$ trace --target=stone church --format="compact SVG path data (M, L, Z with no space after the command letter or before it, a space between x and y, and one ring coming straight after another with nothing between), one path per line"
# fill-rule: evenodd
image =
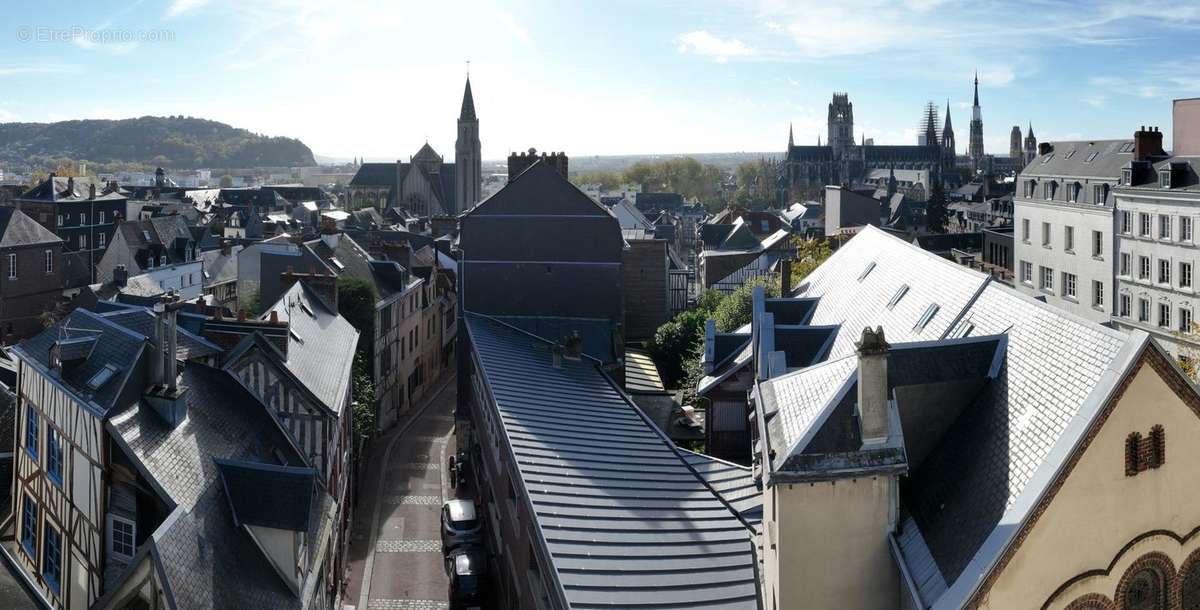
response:
M473 206L481 197L481 147L479 137L479 123L475 111L470 81L467 77L458 123L454 163L448 163L426 142L407 163L398 160L393 163L362 163L348 186L349 209L374 208L381 211L394 207L403 208L413 215L420 217L455 215Z
M935 121L925 121L926 132L921 139L925 144L911 145L874 145L864 138L861 143L855 143L853 135L853 107L846 93L834 93L828 109L827 132L827 144L811 146L796 145L790 131L787 151L783 165L783 179L791 201L819 198L826 185L853 185L862 183L871 170L925 170L931 175L940 175L942 170L952 168L954 164L953 133L948 108L946 119L940 135Z

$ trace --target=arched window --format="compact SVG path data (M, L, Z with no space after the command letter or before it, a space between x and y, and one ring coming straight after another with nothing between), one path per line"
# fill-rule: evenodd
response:
M1123 597L1122 610L1165 610L1167 606L1167 596L1166 583L1164 577L1156 568L1147 566L1136 571L1127 582Z

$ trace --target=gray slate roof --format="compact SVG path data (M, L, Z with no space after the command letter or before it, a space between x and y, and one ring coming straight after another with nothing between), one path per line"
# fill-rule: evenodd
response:
M703 483L681 454L610 382L591 362L564 361L561 369L553 369L547 343L483 316L468 314L466 324L515 458L516 472L537 516L537 528L553 560L552 571L571 608L759 608L758 580L750 528Z
M230 247L230 255L223 255L221 250L217 249L201 252L199 256L202 260L204 273L203 286L209 287L237 280L237 255L244 247L240 245Z
M277 311L279 320L289 322L289 342L285 366L315 397L336 413L341 413L347 399L354 353L359 333L347 320L325 306L322 300L301 282L296 282L279 299L264 312L262 319L269 317L271 311Z
M102 313L103 317L146 337L152 337L154 330L155 315L145 307L130 307L123 309ZM177 333L176 356L179 360L190 360L222 352L220 347L201 337L179 326Z
M1052 143L1053 148L1049 153L1035 157L1020 173L1020 177L1090 177L1115 179L1120 176L1122 167L1133 159L1132 140L1100 140L1096 141L1073 141ZM1098 154L1091 161L1087 161L1093 152Z
M0 248L5 248L44 244L50 244L63 242L60 238L23 212L9 207L0 207Z

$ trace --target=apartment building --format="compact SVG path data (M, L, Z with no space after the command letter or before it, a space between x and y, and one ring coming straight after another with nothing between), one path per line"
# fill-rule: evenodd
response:
M1093 321L1107 322L1114 307L1114 271L1117 265L1113 189L1120 179L1122 169L1134 156L1134 143L1131 139L1042 143L1039 154L1018 176L1014 204L1015 286L1021 291Z

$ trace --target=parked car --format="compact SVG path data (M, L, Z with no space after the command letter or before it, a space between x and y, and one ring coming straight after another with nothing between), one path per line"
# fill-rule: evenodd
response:
M454 499L444 503L442 510L442 524L441 533L443 550L449 550L467 543L478 542L482 524L474 501L469 499Z
M483 602L487 599L489 583L487 579L488 564L486 552L479 545L468 544L452 550L446 559L446 565L449 576L449 594L450 606L452 610L458 609L471 610L481 609Z

